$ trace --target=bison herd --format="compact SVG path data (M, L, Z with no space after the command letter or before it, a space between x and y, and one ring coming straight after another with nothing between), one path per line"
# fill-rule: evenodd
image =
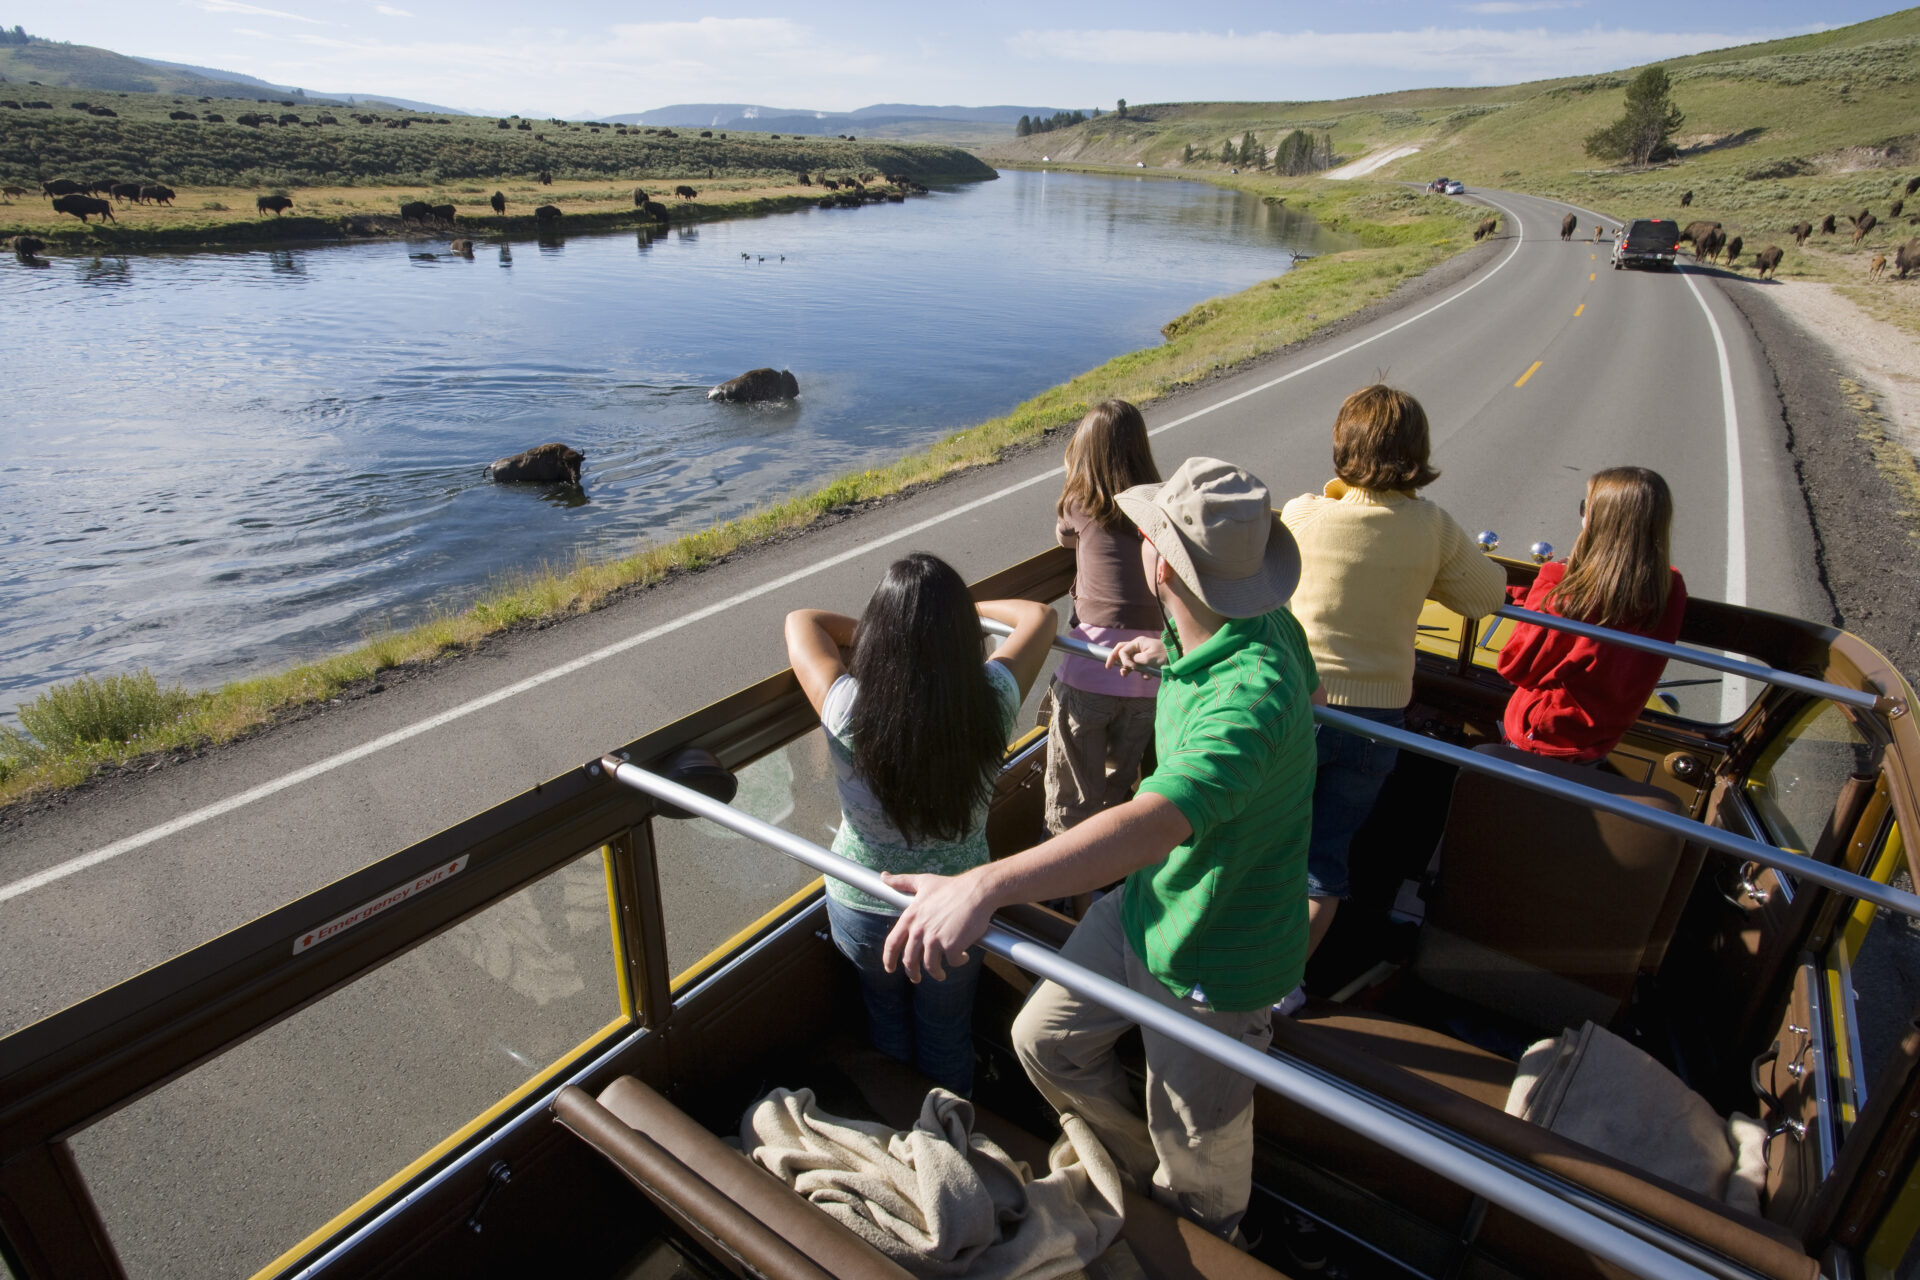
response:
M1884 224L1870 208L1863 207L1850 215L1825 214L1817 224L1810 220L1794 223L1787 231L1796 247L1804 247L1813 235L1836 236L1843 216L1851 228L1850 245L1858 246L1878 227L1891 225L1905 213L1906 197L1920 191L1920 175L1908 179L1890 204ZM1729 267L1738 269L1746 240L1737 234L1730 239L1718 221L1698 220L1688 223L1678 237L1679 243L1693 245L1696 262L1723 262ZM1920 268L1920 238L1906 240L1892 251L1891 263L1887 254L1877 254L1868 270L1869 277L1879 278L1890 264L1901 280ZM1785 252L1774 244L1753 253L1753 265L1762 279L1775 275ZM1570 239L1577 226L1576 214L1567 213L1561 224L1561 240ZM1489 219L1474 231L1476 241L1491 232L1497 220ZM1690 189L1679 198L1681 207L1691 206L1693 193ZM1908 220L1920 226L1920 213Z

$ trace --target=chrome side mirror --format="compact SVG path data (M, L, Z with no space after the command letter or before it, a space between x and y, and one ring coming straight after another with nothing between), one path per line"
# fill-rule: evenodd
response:
M1536 564L1543 564L1553 557L1554 549L1551 543L1542 540L1532 544L1528 552Z
M1484 530L1477 535L1476 541L1483 552L1489 554L1497 550L1500 544L1500 538L1496 531Z

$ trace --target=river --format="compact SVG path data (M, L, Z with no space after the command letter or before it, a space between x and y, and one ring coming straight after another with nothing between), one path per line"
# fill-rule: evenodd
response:
M55 259L43 270L0 262L0 308L11 336L0 414L0 715L57 681L141 669L197 687L289 664L465 604L513 572L608 555L716 522L851 469L892 459L1124 352L1159 342L1158 327L1196 302L1285 272L1291 255L1348 247L1305 218L1245 194L1187 182L1014 171L907 202L707 224L658 235L628 231L482 246L470 262L423 241ZM583 492L488 483L487 461L553 439L587 454ZM792 406L723 406L704 399L712 384L761 364L794 370L803 392Z

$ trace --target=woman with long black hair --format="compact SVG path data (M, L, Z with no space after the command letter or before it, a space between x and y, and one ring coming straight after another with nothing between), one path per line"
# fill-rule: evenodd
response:
M793 670L826 729L843 816L832 850L876 871L955 874L989 861L984 828L993 785L1017 709L1041 670L1058 623L1051 607L1026 600L973 601L958 572L934 556L918 552L892 564L859 619L807 608L787 615L784 633ZM879 955L898 912L848 885L828 879L828 910L835 943L859 971L874 1046L964 1097L972 1085L971 1008L983 957L978 948L965 964L914 984L902 972L886 973ZM983 663L981 617L999 621L1014 630Z

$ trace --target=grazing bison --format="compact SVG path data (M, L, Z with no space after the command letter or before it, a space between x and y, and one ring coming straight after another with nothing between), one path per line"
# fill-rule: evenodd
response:
M1698 253L1703 238L1713 231L1720 229L1721 225L1718 221L1698 220L1688 224L1680 233L1677 243L1691 243Z
M455 218L456 206L451 204L429 206L429 213L433 220L449 225L453 224Z
M1863 211L1862 216L1856 221L1854 234L1851 243L1857 245L1877 224L1877 220L1873 214Z
M1483 220L1476 227L1473 234L1473 240L1477 242L1497 232L1499 219L1495 217Z
M63 179L42 182L43 193L50 198L80 193L84 193L85 189L82 184L71 180Z
M474 256L475 245L473 240L466 238L452 240L448 249L455 254L470 259Z
M84 224L90 216L101 216L104 220L117 221L113 216L111 201L80 194L70 194L54 198L52 205L53 211L79 217Z
M537 180L540 185L552 185L553 180L551 172L542 170L537 175Z
M38 238L28 235L19 235L12 239L11 245L16 257L24 261L32 258L45 248L45 242Z
M425 222L431 215L431 207L425 201L412 201L400 205L399 216L403 222Z
M696 198L698 194L697 190L690 186L682 184L674 188L674 194L678 197L690 201Z
M1868 208L1863 207L1858 213L1850 216L1850 221L1854 226L1858 227L1862 221L1872 216Z
M551 204L536 207L534 214L537 221L543 225L556 222L562 217L562 210Z
M1793 226L1790 231L1795 240L1796 246L1803 246L1806 240L1813 233L1813 225L1809 222L1801 222Z
M1904 194L1911 195L1920 190L1920 176L1916 176L1909 179L1905 185L1904 190Z
M496 215L504 215L507 202L502 192L496 190L489 199L489 203Z
M822 178L821 183L822 187L830 191L837 191L839 187L839 183L833 180Z
M757 402L794 399L799 393L797 381L790 371L777 371L766 366L749 371L714 387L706 394L710 400L728 402Z
M109 194L115 199L130 200L139 203L141 188L139 184L129 183L120 183L113 186Z
M146 185L141 187L140 196L140 201L144 203L149 201L160 204L170 206L176 194L173 189L162 185Z
M1785 253L1779 246L1770 245L1755 255L1755 264L1760 278L1765 278L1775 273Z
M1744 245L1743 237L1735 236L1726 243L1725 250L1725 259L1728 266L1738 270L1738 260Z
M1690 207L1693 200L1694 192L1690 189L1681 196L1679 203L1681 207Z
M175 121L197 121L198 117L195 113L189 111L179 110L174 110L169 113L169 119Z
M1889 208L1889 221L1896 219L1900 216L1904 208L1904 199L1896 199Z
M1575 213L1569 212L1563 218L1560 229L1560 240L1569 242L1577 228L1578 218Z
M1911 271L1920 270L1920 237L1910 240L1899 246L1895 253L1894 264L1898 277L1904 280Z
M1824 217L1819 227L1819 232L1824 235L1830 235L1835 234L1836 228L1836 220L1835 215L1829 214Z
M644 189L636 187L633 191L633 203L635 208L644 209L648 202L648 196Z
M808 172L802 171L798 175L798 185L812 185Z
M496 460L486 468L486 474L496 482L528 482L545 483L560 482L579 487L584 454L561 443L553 442L525 450L521 453Z
M1887 263L1886 254L1879 254L1874 257L1870 266L1869 273L1870 277L1879 277L1884 273Z
M669 207L659 202L650 201L643 207L643 213L648 217L661 224L667 224L670 219L670 212Z
M263 195L256 198L257 213L264 214L270 211L278 217L287 209L292 207L294 202L290 197L279 195Z
M1706 233L1696 244L1696 257L1698 261L1716 262L1727 243L1727 236L1716 224L1714 229Z

